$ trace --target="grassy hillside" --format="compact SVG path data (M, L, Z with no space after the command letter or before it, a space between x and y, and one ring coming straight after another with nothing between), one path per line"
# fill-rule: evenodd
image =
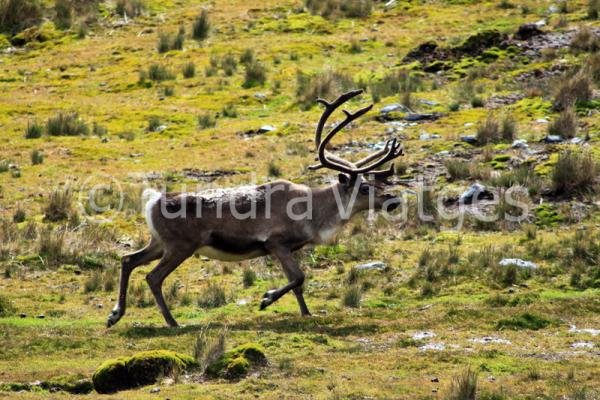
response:
M469 399L476 376L477 399L593 399L600 396L598 352L600 321L600 239L597 187L600 128L600 29L598 1L337 1L193 1L44 2L11 21L10 0L0 0L0 273L0 398L73 398L50 381L87 379L107 359L161 349L192 355L199 335L210 325L213 332L225 328L226 349L251 341L262 345L269 362L243 379L232 381L190 373L118 394L111 398L331 398ZM269 258L225 264L195 256L169 276L164 292L181 329L166 328L144 279L150 265L133 272L127 314L117 326L106 330L104 322L117 296L119 257L140 247L149 239L139 202L142 187L191 190L265 182L279 177L316 186L334 179L333 172L306 170L314 160L314 130L322 109L313 102L319 96L332 99L343 91L359 87L366 92L347 107L354 110L374 102L374 110L338 136L333 151L357 160L394 135L402 138L406 154L397 164L394 191L405 196L409 217L401 221L356 217L341 234L339 244L303 250L297 255L307 275L305 296L314 316L301 319L294 296L286 296L263 313L257 310L263 293L286 282L277 261ZM505 201L466 208L461 217L443 219L442 211L458 211L457 197L477 181L489 189L525 188L520 198L528 209L521 222L482 223L473 214L523 215ZM499 265L506 257L535 262L537 269ZM436 218L428 223L416 218L417 197ZM418 194L421 183L431 184L440 204ZM360 271L356 265L382 260L384 268ZM97 189L94 198L103 212L92 211L88 201L91 189ZM199 19L203 12L210 28L204 36ZM380 111L391 104L405 105L391 113ZM92 391L85 398L110 398Z

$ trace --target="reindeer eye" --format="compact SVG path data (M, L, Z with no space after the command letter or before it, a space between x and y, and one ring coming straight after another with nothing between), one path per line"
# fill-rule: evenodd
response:
M359 188L360 193L364 195L369 194L370 190L370 187L367 185L361 185Z

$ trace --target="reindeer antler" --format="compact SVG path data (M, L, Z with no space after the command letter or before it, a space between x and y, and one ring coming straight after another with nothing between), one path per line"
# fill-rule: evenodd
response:
M325 109L319 121L316 131L315 142L320 163L309 167L313 170L325 167L334 170L353 176L361 174L367 174L372 175L377 179L384 180L393 175L393 164L388 170L374 171L373 170L389 161L394 159L403 154L403 149L401 144L395 139L388 140L384 148L356 162L350 162L332 154L325 149L335 135L353 121L365 114L372 109L373 105L368 106L353 113L343 109L346 118L342 122L338 124L321 140L322 134L326 121L333 112L343 104L355 97L363 93L363 90L355 90L343 94L331 103L323 99L318 99L317 102L324 105Z

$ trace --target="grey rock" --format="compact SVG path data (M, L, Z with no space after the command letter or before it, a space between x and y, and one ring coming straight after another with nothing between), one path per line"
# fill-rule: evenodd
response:
M476 200L480 200L489 199L493 198L493 194L482 185L478 183L475 183L465 192L460 195L459 200L460 204L472 204Z
M550 144L562 143L564 140L561 136L557 135L549 135L542 139L543 142Z
M438 105L438 103L434 101L426 100L422 99L421 98L420 103L423 104L430 106L434 106Z
M460 137L460 139L463 143L464 142L471 144L477 144L477 140L476 136L472 135L464 135Z
M515 140L512 145L512 148L517 149L526 149L529 147L526 140Z
M576 138L572 138L569 142L571 144L581 144L585 142L585 140L584 139L579 137L574 137Z
M386 114L397 111L400 112L410 113L411 111L409 108L401 104L397 103L393 103L386 106L381 109L380 112L382 114Z
M374 262L362 264L356 266L355 269L360 270L381 270L385 268L386 264L380 261L376 261Z
M266 133L275 131L277 129L273 126L269 125L263 125L258 129L258 133Z
M149 392L155 394L153 393L158 393L160 392L160 388L158 387L154 387L156 388L152 388Z

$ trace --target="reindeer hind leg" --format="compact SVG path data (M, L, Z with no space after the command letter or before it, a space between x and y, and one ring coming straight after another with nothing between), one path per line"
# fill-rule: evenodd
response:
M163 249L158 239L152 238L150 243L146 247L136 252L124 256L121 260L121 269L119 289L118 303L113 309L107 320L107 327L110 327L116 324L122 317L125 313L126 308L127 292L129 279L132 271L137 267L143 265L160 258L163 254Z

